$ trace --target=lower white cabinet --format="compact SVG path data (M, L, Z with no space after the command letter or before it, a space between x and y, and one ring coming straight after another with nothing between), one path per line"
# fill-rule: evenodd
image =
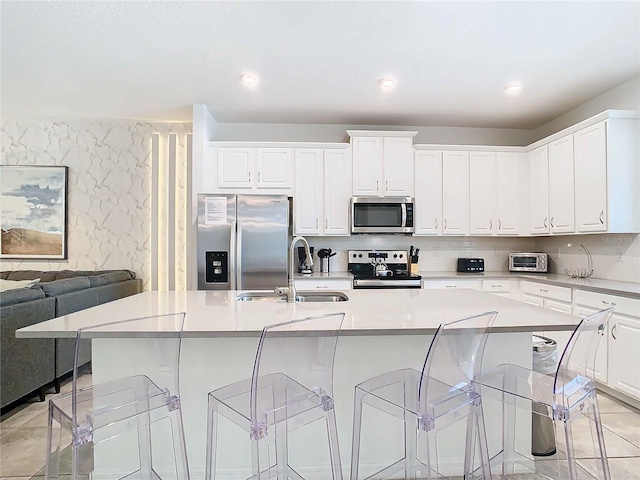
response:
M295 278L294 281L296 290L301 291L324 290L331 291L352 290L352 279L330 278L311 278Z
M533 305L571 315L573 314L572 307L572 289L570 288L544 284L533 282L523 281L521 285L522 295L522 300L527 303ZM571 334L571 331L548 331L534 333L553 339L557 344L559 358L567 344Z
M596 378L598 378L598 371L602 364L607 364L605 383L610 387L634 398L640 400L640 300L630 298L584 291L576 291L576 308L585 313L593 313L604 308L613 307L614 312L609 322L608 335L600 341L596 365ZM603 359L600 355L606 353Z
M511 297L511 284L510 280L482 280L482 291L490 293L500 296L507 297Z

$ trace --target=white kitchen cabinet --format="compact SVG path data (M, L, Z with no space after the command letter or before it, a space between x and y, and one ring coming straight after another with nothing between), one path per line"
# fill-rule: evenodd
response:
M550 143L548 147L548 171L549 193L549 224L551 233L571 233L575 231L574 210L574 150L573 135L569 135Z
M606 383L608 387L640 400L640 337L640 300L631 298L578 290L575 294L576 314L590 314L605 308L614 307L614 312L609 322L607 334L600 342L596 362L596 378ZM603 371L606 377L602 377Z
M295 154L294 226L294 234L299 235L349 235L349 204L351 184L351 176L350 149L296 149Z
M442 151L435 151L417 150L415 153L415 210L414 214L415 222L415 230L414 235L437 235L442 233Z
M607 160L606 127L605 121L581 130L575 134L575 164L576 170L575 174L576 192L576 212L579 232L607 232Z
M598 349L596 354L594 376L597 381L607 384L608 382L608 330L602 332L602 336L599 341L598 345ZM589 306L577 305L573 308L573 314L582 318L589 316L599 311L599 308L593 308ZM584 350L586 346L579 344L574 347L574 354L583 355L587 354ZM591 372L593 369L587 366L587 371Z
M572 288L536 283L537 282L521 281L522 301L529 304L555 311L571 315L573 314L572 303ZM557 344L559 357L562 353L571 335L571 331L543 331L534 333L553 339Z
M442 167L443 209L443 234L448 235L467 235L469 232L469 152L443 151Z
M496 230L497 235L518 235L520 231L520 225L524 214L523 209L524 205L522 200L523 194L528 189L527 182L523 182L523 177L525 173L526 158L523 154L508 152L498 152L496 155L496 212L497 226Z
M301 291L324 290L334 291L351 290L352 288L352 279L328 278L315 278L311 277L307 278L302 278L298 277L294 279L295 289Z
M547 234L550 232L548 220L549 214L549 177L548 146L544 145L530 152L529 156L530 170L530 210L531 234Z
M472 235L491 235L495 233L497 225L495 220L496 208L497 181L496 176L496 154L492 152L469 152L469 233Z
M365 196L414 197L414 166L412 138L418 132L385 132L363 131L347 131L351 138L353 161L353 196Z
M459 280L423 280L422 284L422 288L427 289L470 289L480 291L482 291L482 280Z
M258 190L267 189L271 191L286 192L292 190L292 170L293 166L292 149L286 148L266 148L238 147L222 147L216 149L217 163L217 187L221 189L242 190Z
M511 297L511 284L510 280L482 280L482 291L504 297Z

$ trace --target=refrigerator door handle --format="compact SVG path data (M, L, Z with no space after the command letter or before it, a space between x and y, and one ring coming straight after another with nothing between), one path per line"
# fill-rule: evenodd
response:
M236 250L235 254L237 274L234 275L235 281L233 287L234 290L243 290L242 281L242 252L243 248L242 241L242 223L239 219L237 222L232 222L237 224L236 246L235 245ZM233 228L235 232L236 228Z
M236 290L236 255L238 251L235 232L236 232L236 222L232 221L229 233L230 257L229 266L230 290Z

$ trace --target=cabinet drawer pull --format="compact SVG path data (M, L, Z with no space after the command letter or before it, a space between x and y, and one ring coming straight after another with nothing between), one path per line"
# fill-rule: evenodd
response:
M609 302L602 300L602 303L606 305L616 306L615 305L617 304L613 302Z
M493 229L492 224L492 219L490 219L490 230L492 230Z
M438 225L438 220L436 217L435 222L435 228L437 231Z
M500 284L498 285L491 285L492 288L499 288L503 285Z
M446 285L445 288L457 288L457 286L455 285Z
M388 191L389 189L388 185L388 181L385 181L385 190Z
M446 231L447 227L447 221L448 220L444 219L444 228Z
M315 288L319 289L323 289L330 288L326 285L319 285Z
M601 224L604 224L604 211L601 211L601 212L599 216L599 220Z
M545 289L540 288L539 291L541 292L548 293L548 291L549 290Z
M618 324L614 324L612 328L611 329L611 334L614 340L618 339L617 338L615 335L615 332L617 325Z
M501 219L499 219L498 222L498 229L501 230Z
M260 183L261 177L261 173L259 170L258 173L257 179L258 183Z
M554 224L553 223L554 217L551 217L550 222L551 227L554 228Z
M547 217L545 217L544 219L543 226L544 224L544 228L548 228L547 225Z
M379 189L379 182L380 181L376 180L376 193Z
M325 229L328 229L328 219L325 219Z
M248 181L251 182L251 171L249 171L248 174Z
M316 220L316 230L319 226L319 221L317 217Z

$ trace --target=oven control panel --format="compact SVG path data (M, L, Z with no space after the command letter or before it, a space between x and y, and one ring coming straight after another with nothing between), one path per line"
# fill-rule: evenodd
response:
M361 264L383 263L388 264L406 264L408 261L408 252L399 250L395 251L362 250L361 250L352 250L348 252L348 263Z

